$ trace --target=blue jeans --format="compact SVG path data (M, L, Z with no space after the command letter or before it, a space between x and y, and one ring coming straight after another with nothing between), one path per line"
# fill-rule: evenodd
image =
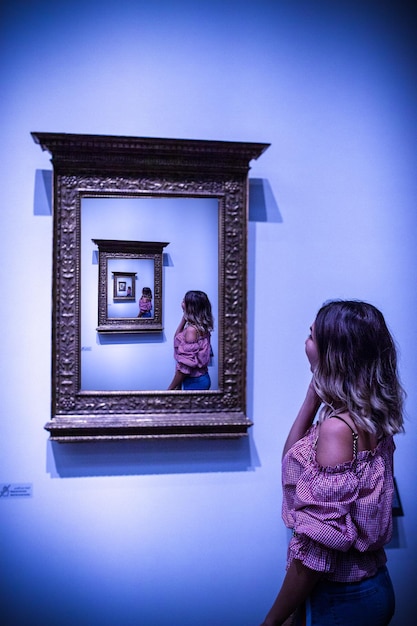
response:
M328 581L321 581L314 589L306 603L306 626L388 626L395 610L395 600L393 586L387 568L383 566L375 576L356 583L336 583Z
M182 386L183 390L206 390L210 389L211 385L211 381L210 377L208 373L207 373L197 377L191 377L187 376L183 381L183 385Z

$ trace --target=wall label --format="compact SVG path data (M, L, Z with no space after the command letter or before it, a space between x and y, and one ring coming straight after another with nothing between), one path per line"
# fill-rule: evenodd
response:
M33 487L32 483L0 483L0 499L5 498L13 498L22 497L26 498L28 497L32 497L33 493Z

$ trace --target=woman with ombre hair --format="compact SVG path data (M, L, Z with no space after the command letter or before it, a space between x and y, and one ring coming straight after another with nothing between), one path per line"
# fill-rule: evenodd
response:
M282 512L284 522L293 532L288 549L287 571L281 588L262 626L281 626L291 615L296 626L387 626L393 616L395 605L394 591L386 565L387 559L384 547L390 540L392 532L392 504L394 489L393 469L394 435L403 431L403 409L404 393L398 377L396 347L382 314L376 307L365 302L350 300L327 302L319 311L304 345L313 376L303 403L290 431L284 447L282 465L283 505Z
M197 290L193 290L186 293L182 302L183 315L174 337L174 357L176 361L176 367L174 376L168 388L170 390L210 390L211 382L208 367L211 357L211 333L214 324L210 300L205 292Z

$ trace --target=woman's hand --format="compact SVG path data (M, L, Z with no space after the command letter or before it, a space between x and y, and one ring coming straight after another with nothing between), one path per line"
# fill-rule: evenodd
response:
M312 380L308 387L306 395L303 403L291 428L284 446L283 455L284 457L287 452L294 444L297 441L303 437L311 426L321 403L321 401L316 392Z
M175 332L175 336L184 329L186 322L186 320L184 316L182 316L181 320Z
M310 333L305 342L305 350L310 366L311 372L314 372L318 365L319 359L318 349L314 335L314 325L310 328Z

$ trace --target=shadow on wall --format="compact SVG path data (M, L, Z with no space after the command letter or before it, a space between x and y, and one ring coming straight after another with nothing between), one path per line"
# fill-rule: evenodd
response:
M37 216L52 215L52 170L36 170L35 174L34 191L34 215Z
M206 440L200 439L182 440L142 440L101 442L65 443L47 442L47 472L54 478L137 475L149 475L195 473L248 471L259 465L259 460L250 436L231 440Z
M393 550L407 547L407 541L404 528L404 523L402 518L393 516L393 526L392 537L389 543L385 547L386 550Z
M254 178L249 180L249 222L260 222L279 223L283 221L276 201L270 185L267 179Z
M249 222L263 222L278 223L283 221L270 185L268 179L252 178L249 182ZM35 174L34 193L34 216L52 215L52 170L36 170Z

